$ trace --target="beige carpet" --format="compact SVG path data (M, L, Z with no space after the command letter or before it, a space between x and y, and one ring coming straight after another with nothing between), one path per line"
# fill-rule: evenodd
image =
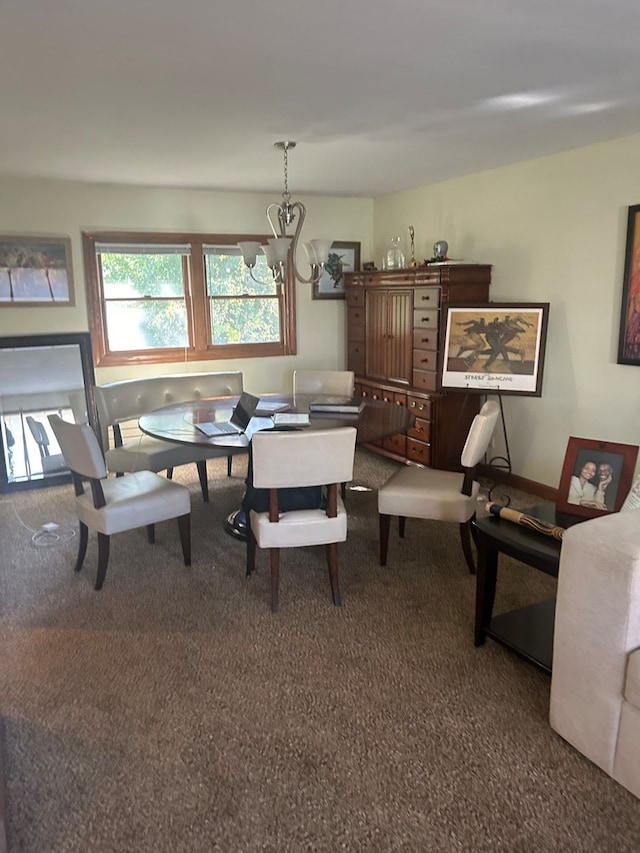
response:
M144 530L114 537L104 591L93 591L98 544L92 536L84 570L74 575L75 541L35 548L29 530L53 520L65 529L74 525L71 486L0 496L0 713L4 719L8 851L136 851L446 851L634 851L640 849L640 802L562 741L548 726L549 677L491 641L478 650L473 646L474 580L468 573L459 546L457 527L408 521L406 540L399 542L394 524L387 569L377 566L376 492L349 491L350 535L341 552L342 609L332 606L323 548L285 553L282 560L280 613L270 613L268 556L259 555L259 572L247 581L244 575L244 546L222 532L222 521L242 496L245 460L235 459L233 479L224 477L225 460L210 462L211 504L203 505L194 465L175 473L192 491L193 567L183 567L175 523L160 525L155 546L147 545ZM508 560L501 570L496 611L549 595L555 581ZM396 466L365 451L358 451L356 483L377 487ZM514 506L528 506L526 496L516 494Z

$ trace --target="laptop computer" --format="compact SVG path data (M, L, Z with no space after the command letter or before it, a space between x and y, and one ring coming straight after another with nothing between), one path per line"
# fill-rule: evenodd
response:
M259 402L259 398L246 392L242 392L238 402L234 408L231 417L229 421L211 422L194 423L194 426L208 437L212 437L226 435L240 435L244 433L249 423L255 412Z

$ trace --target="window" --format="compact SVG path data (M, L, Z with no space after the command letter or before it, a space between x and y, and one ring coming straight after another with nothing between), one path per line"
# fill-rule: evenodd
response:
M289 269L284 285L276 285L263 257L259 255L254 272L260 283L253 280L243 262L237 242L244 239L263 240L262 236L122 233L97 233L83 233L91 332L96 366L249 357L259 357L295 354L295 295L293 270Z

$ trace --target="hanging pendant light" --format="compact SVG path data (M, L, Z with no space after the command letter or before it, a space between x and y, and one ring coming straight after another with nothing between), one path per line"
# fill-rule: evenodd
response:
M254 241L245 241L238 244L245 263L254 279L253 271L258 251L263 251L274 278L279 283L284 282L289 254L291 252L295 278L304 283L317 283L322 276L333 241L329 240L315 239L302 244L308 259L310 274L306 276L301 273L297 265L297 253L302 229L306 215L306 207L300 202L292 202L288 187L288 152L296 146L296 141L279 141L274 144L275 148L283 151L284 164L284 190L281 203L271 203L266 210L267 219L274 235L266 246ZM287 235L287 229L295 225L293 235Z

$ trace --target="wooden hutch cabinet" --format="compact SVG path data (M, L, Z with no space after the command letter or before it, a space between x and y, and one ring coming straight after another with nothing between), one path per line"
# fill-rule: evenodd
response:
M443 322L444 309L447 305L481 304L489 301L491 266L475 264L444 264L405 270L348 273L345 277L347 308L347 369L355 371L356 395L389 401L408 407L416 416L415 426L405 435L392 436L370 447L391 458L437 468L454 469L459 467L459 456L471 421L478 408L478 396L439 391L439 374L444 335Z

